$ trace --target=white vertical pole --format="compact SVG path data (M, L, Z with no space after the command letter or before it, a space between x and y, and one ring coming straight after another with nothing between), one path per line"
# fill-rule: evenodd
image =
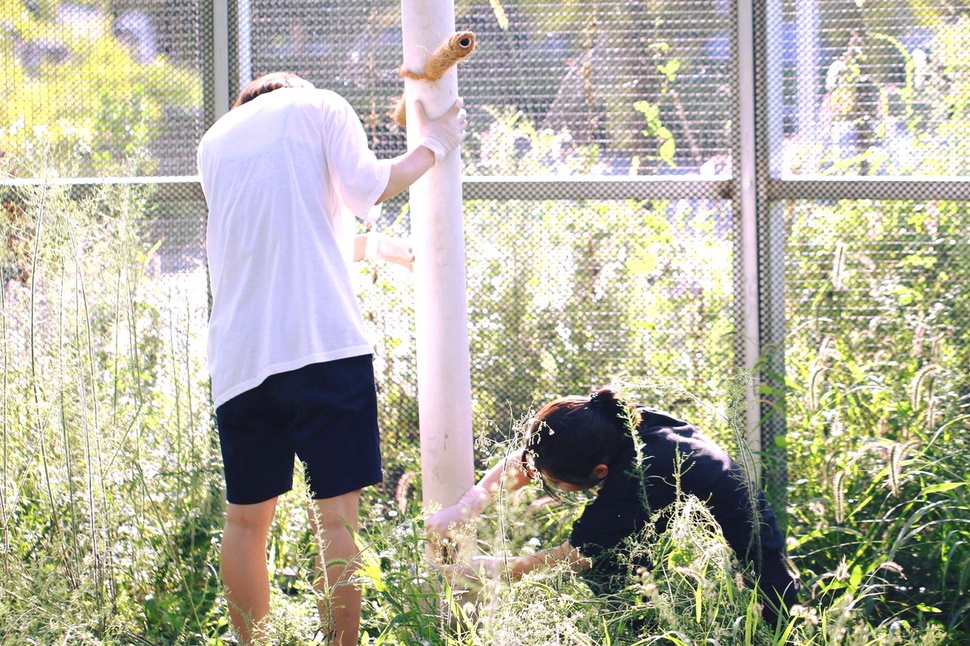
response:
M817 132L819 93L819 74L820 46L819 42L820 14L817 0L796 0L796 68L798 132L807 139L815 140Z
M237 0L237 42L238 76L239 88L243 88L253 79L252 56L252 28L250 0Z
M743 0L737 3L737 41L740 154L740 188L741 248L743 269L744 351L744 365L749 374L755 377L760 359L760 325L757 220L756 148L756 105L753 0ZM757 383L751 382L747 388L746 427L748 447L754 455L761 451L760 432L760 401Z
M229 69L228 14L228 0L214 0L213 5L213 89L214 111L213 122L229 111Z
M415 256L414 268L417 369L423 500L426 507L453 505L474 482L473 437L471 422L471 398L460 158L456 149L410 187L412 243ZM402 0L403 58L405 69L422 73L428 56L455 31L453 0ZM454 67L436 82L404 80L408 124L417 123L412 101L420 99L432 119L446 112L457 98L457 75ZM417 145L419 135L414 127L408 129L408 147Z

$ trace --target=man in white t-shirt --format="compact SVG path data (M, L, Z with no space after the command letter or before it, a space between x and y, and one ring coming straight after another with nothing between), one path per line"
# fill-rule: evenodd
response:
M232 109L204 134L198 148L199 174L209 210L206 245L212 296L208 341L208 360L227 487L227 518L222 544L221 569L234 628L244 645L261 636L261 621L270 609L265 547L278 496L291 489L295 456L301 460L314 502L310 515L326 566L318 572L323 590L319 613L335 645L358 644L361 592L349 581L355 565L360 489L382 481L372 354L353 287L349 264L366 256L410 266L412 255L407 243L375 234L355 235L355 217L366 220L373 206L402 191L458 146L465 136L465 115L460 98L441 118L428 119L421 104L415 104L421 145L394 159L378 160L369 148L360 120L346 100L288 72L264 75L245 86Z

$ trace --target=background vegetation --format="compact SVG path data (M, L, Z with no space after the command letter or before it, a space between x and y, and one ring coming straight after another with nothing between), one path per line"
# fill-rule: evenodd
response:
M957 643L966 637L967 581L970 574L966 373L966 248L958 205L847 205L790 214L791 244L792 289L786 396L787 515L791 554L805 581L804 608L779 632L758 624L751 594L736 584L729 555L697 505L684 499L669 533L643 540L660 567L614 599L601 599L563 572L511 584L499 581L469 593L428 565L421 521L418 449L402 435L385 436L388 482L365 497L364 550L365 628L370 644L692 643L711 638L726 643L880 644ZM5 227L2 347L2 587L0 627L6 643L216 643L229 637L217 573L222 514L221 475L204 370L205 277L203 272L159 273L143 231L151 188L109 184L85 188L52 185L7 187L3 196ZM628 394L688 417L737 453L741 452L741 400L748 376L732 372L722 332L731 273L709 232L718 212L695 207L684 220L670 219L667 204L577 204L560 219L537 205L505 204L497 226L515 226L523 247L501 247L485 234L494 204L474 203L469 205L469 280L490 283L494 302L474 304L471 320L475 374L507 373L508 381L475 381L478 457L484 466L516 444L522 417L545 395L615 377ZM408 329L410 279L402 270L365 267L360 276L365 312L382 335L382 411L391 428L416 418L416 401L401 375L414 364ZM310 573L314 550L299 491L285 498L271 541L275 629L281 644L317 640ZM543 505L533 493L494 506L480 529L483 553L520 553L561 541L576 507ZM649 349L676 354L685 379L650 374ZM910 246L892 248L892 263L871 257L886 244L902 227L912 231ZM604 370L587 359L604 342L618 362ZM589 330L590 317L571 318L574 311L601 312L602 329ZM533 383L539 396L528 400L509 382ZM647 308L627 294L645 288L656 295ZM647 238L614 234L625 227L653 229ZM530 358L502 367L511 345ZM592 224L581 232L569 228L580 219Z
M788 430L760 456L784 486L768 491L787 519L791 554L804 582L803 607L777 631L759 624L751 593L737 585L730 556L695 500L683 499L668 534L643 538L658 568L613 599L596 598L581 582L561 572L473 587L447 580L427 563L421 512L410 278L397 268L363 267L359 277L364 312L380 342L378 361L387 481L364 497L363 543L366 642L378 644L773 644L930 644L967 642L970 564L969 432L970 296L965 202L832 200L783 204L778 251L785 255L784 370L773 393ZM0 644L213 644L231 641L217 574L223 507L220 466L204 367L206 287L204 268L190 258L171 262L158 189L138 184L68 185L44 182L0 187L2 299L0 433ZM484 467L516 444L528 410L546 399L615 380L630 396L687 418L737 453L744 454L742 394L752 376L734 369L735 223L724 202L675 200L477 201L465 204L477 462ZM561 62L564 76L537 97L508 93L519 103L478 112L465 170L483 175L598 174L624 169L649 173L702 165L691 151L724 152L731 140L716 109L702 115L704 141L677 119L678 101L727 82L727 63L703 59L704 41L662 44L664 2L598 15L613 26L652 21L650 63L596 58L586 3L559 3L565 27L537 3L460 6L503 40L476 60L507 61L529 77L517 56L538 45L516 30L517 19L542 25L582 55ZM145 60L113 31L78 32L56 18L63 3L1 0L6 101L0 108L3 177L126 176L158 173L172 113L198 111L202 77L173 51ZM824 93L832 138L786 139L785 168L793 173L965 175L968 82L966 11L954 2L934 14L913 1L904 13L932 31L929 59L855 4L840 30L822 34L833 64ZM283 499L270 548L276 639L283 645L318 641L310 568L314 552L299 490ZM535 490L491 507L480 528L481 551L492 554L523 553L562 541L577 506L549 504ZM608 62L622 68L623 92L580 93L583 71L600 74ZM334 64L331 80L373 103L372 122L383 102L352 84L354 68ZM387 231L407 233L409 213L399 204L388 209ZM34 50L62 58L43 76L27 64ZM482 75L481 92L498 96L497 79ZM716 15L699 30L712 37L719 27ZM112 9L119 15L141 3L117 2ZM824 1L826 19L845 8ZM71 109L51 98L78 95ZM384 77L388 97L400 85Z

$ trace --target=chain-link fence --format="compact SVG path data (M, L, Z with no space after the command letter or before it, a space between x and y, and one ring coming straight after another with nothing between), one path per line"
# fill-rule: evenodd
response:
M550 396L587 391L618 376L665 409L708 417L696 401L718 402L740 372L753 375L758 390L739 385L728 392L747 394L766 432L751 437L765 451L782 446L784 383L813 397L824 395L825 375L847 352L866 359L876 375L915 378L926 368L959 372L969 366L967 202L970 201L970 10L959 3L855 3L829 0L790 0L779 4L695 0L457 2L456 27L475 31L479 47L457 72L471 132L463 150L472 383L476 424L484 432L505 433L510 423ZM4 101L0 105L6 186L47 181L85 184L105 179L155 184L146 215L156 272L181 277L204 295L204 201L195 180L194 146L242 85L255 75L285 68L346 96L364 123L373 147L384 158L404 151L405 133L387 117L402 92L400 6L395 0L1 0ZM394 445L417 437L416 387L409 277L389 269L361 271L361 301L378 343L385 442ZM392 201L381 216L384 229L406 234L411 214L404 199ZM17 280L15 245L8 240L4 280ZM958 392L944 393L940 405L970 394L967 379Z

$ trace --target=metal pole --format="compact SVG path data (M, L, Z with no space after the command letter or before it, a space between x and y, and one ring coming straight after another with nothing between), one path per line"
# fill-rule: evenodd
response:
M762 396L761 425L761 450L769 469L763 475L766 491L782 523L786 523L787 456L783 444L778 441L786 435L785 399L785 338L786 330L784 281L786 240L784 221L784 202L769 200L768 189L771 178L782 176L783 112L782 60L767 55L767 44L772 36L780 32L782 25L781 3L769 1L757 4L754 15L755 51L756 73L761 82L756 85L756 101L759 106L755 152L757 175L760 305L760 342L762 365L760 383L768 388Z
M237 39L238 81L240 89L253 79L252 52L252 31L251 8L250 0L237 0Z
M229 98L229 13L228 0L213 0L213 7L213 105L214 111L213 122L228 112L230 103Z
M797 130L806 139L814 140L817 134L818 109L819 105L820 13L818 0L796 0L796 48L795 75L797 86Z
M751 376L756 376L760 359L760 338L758 230L758 206L755 145L756 139L756 115L754 25L753 1L745 0L736 4L739 125L738 175L740 179L739 192L735 200L741 222L741 241L740 245L742 284L736 294L740 295L743 309L743 366ZM746 435L748 447L756 457L761 451L760 423L761 419L760 401L756 379L751 379L746 392Z
M415 255L414 267L417 368L423 499L426 508L453 505L474 482L473 437L471 422L471 397L460 157L457 149L410 187L412 242ZM453 0L402 0L402 21L405 68L417 72L423 71L428 56L455 31ZM405 80L405 93L408 124L417 123L412 103L419 98L432 118L447 111L457 98L457 73L454 67L436 82ZM415 128L408 128L408 147L416 146L419 137Z

